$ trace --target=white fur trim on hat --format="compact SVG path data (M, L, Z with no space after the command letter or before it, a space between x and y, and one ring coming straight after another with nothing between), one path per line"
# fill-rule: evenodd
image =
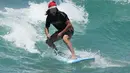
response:
M48 9L56 8L58 6L53 6Z

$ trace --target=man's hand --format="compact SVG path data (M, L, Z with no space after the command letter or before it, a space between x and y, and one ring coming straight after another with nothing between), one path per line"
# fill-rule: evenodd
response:
M62 35L61 31L59 34L58 32L58 37L61 37Z
M47 39L50 39L50 34L47 34Z

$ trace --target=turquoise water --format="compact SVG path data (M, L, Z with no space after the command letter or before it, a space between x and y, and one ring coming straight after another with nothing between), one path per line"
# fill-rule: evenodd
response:
M75 64L69 64L65 63L63 59L55 55L53 52L45 43L46 38L44 32L44 27L46 16L45 17L45 12L47 9L47 5L49 0L15 0L11 1L7 0L1 0L0 3L0 73L130 73L130 38L129 40L130 34L129 28L130 26L130 1L128 0L80 0L82 1L76 0L56 0L59 9L67 13L75 29L75 31L74 35L72 39L73 46L75 50L77 55L79 55L83 57L95 57L95 62L83 62ZM70 55L70 53L67 48L63 42L64 41L59 41L55 43L59 49L60 50L65 53L69 55ZM55 30L52 26L50 31L51 35Z

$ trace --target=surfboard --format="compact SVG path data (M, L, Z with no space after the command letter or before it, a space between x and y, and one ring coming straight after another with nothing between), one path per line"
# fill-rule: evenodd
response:
M72 59L74 60L70 59L70 55L68 55L62 52L58 51L57 53L57 51L55 52L57 56L61 57L64 62L71 63L76 63L84 61L88 61L88 62L92 61L90 62L95 61L95 58L93 57L82 57L79 55L77 55L77 59Z
M68 63L76 63L84 61L95 61L95 58L91 57L92 58L79 58L72 60L68 59L67 62Z

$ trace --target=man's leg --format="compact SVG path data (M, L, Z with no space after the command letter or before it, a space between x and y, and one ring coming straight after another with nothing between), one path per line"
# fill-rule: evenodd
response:
M57 37L58 33L59 32L55 32L50 38L51 39L47 39L46 42L48 45L50 47L56 50L57 50L56 46L55 46L54 42L60 39L60 38Z
M72 43L70 41L71 36L65 35L63 37L63 41L65 42L71 53L72 54L71 59L76 59L76 57L74 49L73 50Z

